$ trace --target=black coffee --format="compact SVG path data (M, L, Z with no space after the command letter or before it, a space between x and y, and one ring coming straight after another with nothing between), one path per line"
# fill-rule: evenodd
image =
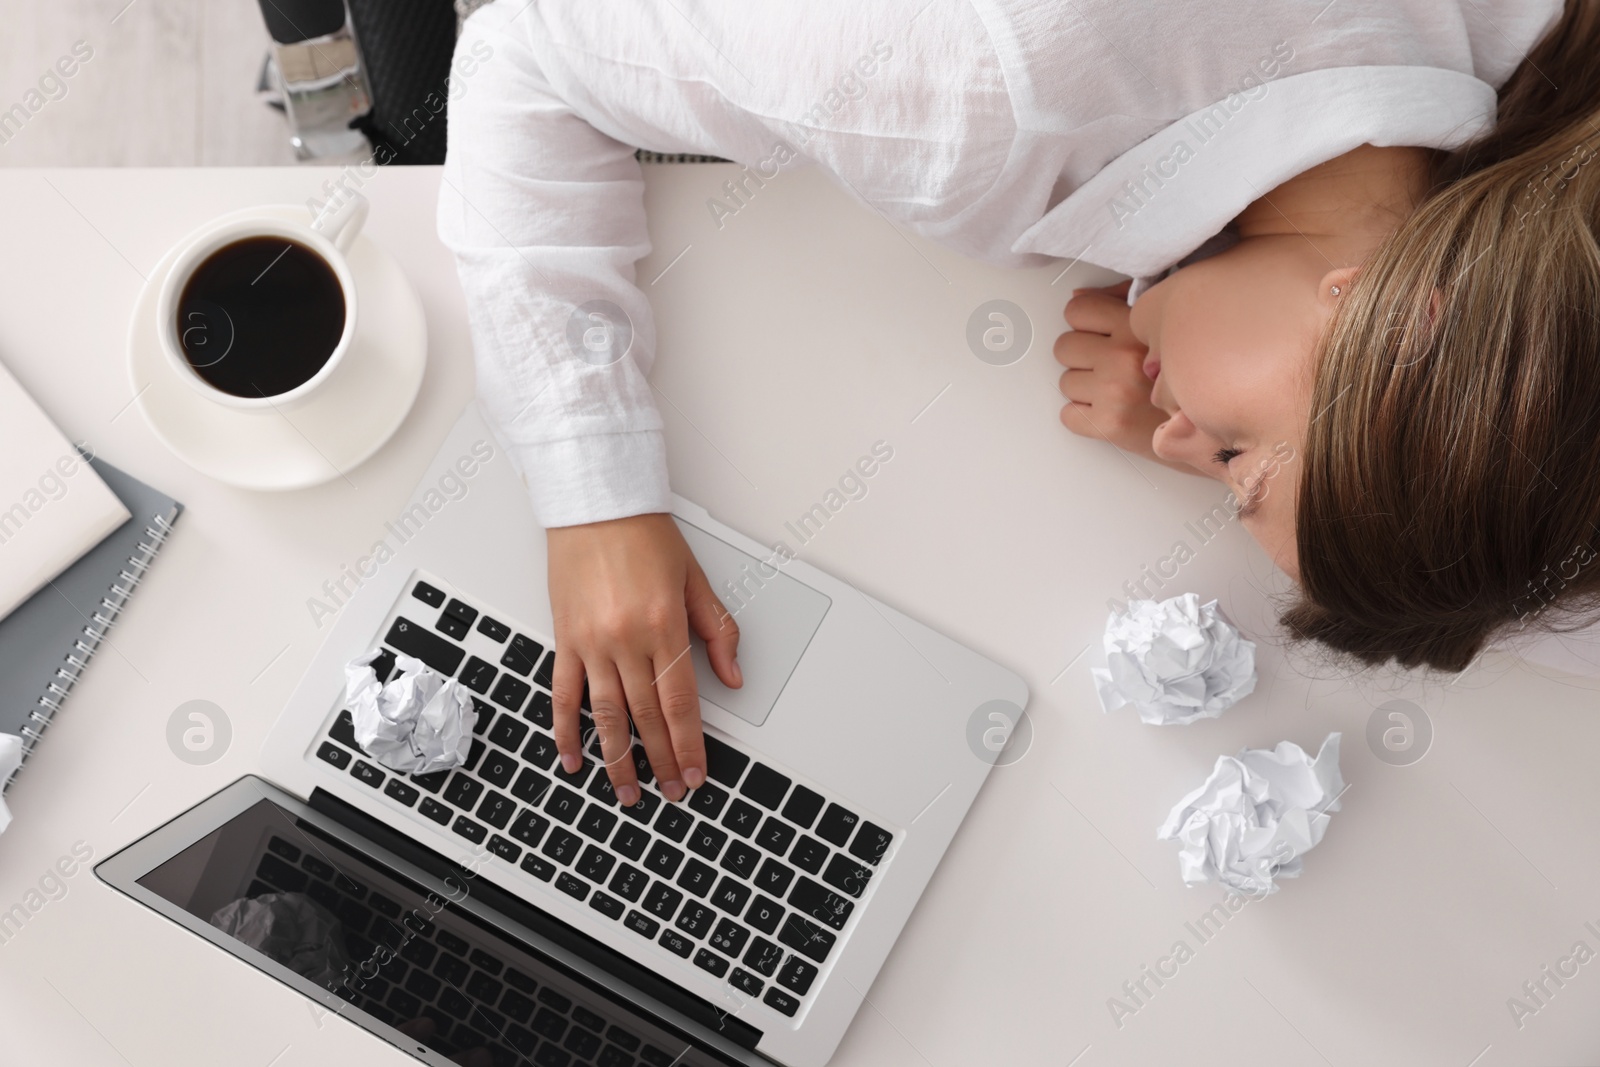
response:
M290 391L312 378L332 355L345 329L346 305L338 277L317 251L285 237L264 236L241 239L221 247L200 263L184 287L177 305L177 332L186 360L205 381L222 391L238 397L270 397Z

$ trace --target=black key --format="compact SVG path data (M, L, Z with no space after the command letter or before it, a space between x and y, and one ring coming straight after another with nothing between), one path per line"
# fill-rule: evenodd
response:
M756 807L736 797L721 820L722 824L742 836L749 837L754 834L760 822L761 813Z
M714 784L706 782L691 793L687 799L688 806L708 819L714 819L719 815L727 802L729 794Z
M730 843L723 855L720 866L743 879L748 879L753 876L762 857L758 850L746 842L735 840Z
M741 968L735 967L728 981L737 988L751 996L758 996L764 985L763 981Z
M743 962L763 976L770 977L776 972L778 963L784 954L780 947L761 937L756 937L751 943L743 958Z
M759 931L768 934L774 934L784 913L782 905L758 893L745 914L744 920Z
M469 625L449 614L441 614L435 625L436 629L454 639L461 640L465 638L469 629Z
M290 866L274 855L268 854L262 857L256 872L260 877L270 882L279 889L294 892L304 892L310 879L303 872ZM313 864L304 861L302 865L310 868ZM306 861L314 859L308 856Z
M390 779L383 791L387 796L408 807L414 804L420 796L420 792L397 777Z
M678 843L682 842L694 820L680 805L664 805L654 827L657 833L671 841Z
M778 856L783 856L788 850L796 835L794 828L770 815L764 822L755 840L764 848Z
M588 845L574 868L583 876L596 883L603 883L616 863L616 858L595 845Z
M559 827L555 827L547 837L540 851L546 856L562 864L571 863L579 854L584 844L581 838Z
M443 606L446 598L443 592L425 582L420 581L413 587L412 595L432 607L437 608Z
M499 1008L509 1017L519 1022L525 1023L529 1021L535 1008L534 1002L514 989L508 989L500 1001Z
M510 1025L505 1032L505 1040L518 1055L525 1057L532 1055L539 1042L538 1038L532 1033L518 1025Z
M580 901L586 897L591 887L588 883L564 871L557 873L555 881L556 888Z
M707 733L704 740L707 757L707 771L708 777L731 788L735 786L750 761L750 757Z
M740 914L751 895L750 888L728 876L724 876L711 896L711 903L720 909L735 915Z
M347 710L341 710L336 717L334 723L329 729L329 736L333 739L346 747L360 751L364 751L356 742L353 719L351 712Z
M770 857L765 859L760 870L753 881L758 889L781 899L795 876L795 871Z
M316 856L306 855L302 860L300 865L314 876L326 880L331 880L335 877L336 871L332 866Z
M504 642L511 634L510 627L486 615L478 621L477 630L496 642Z
M574 1021L597 1034L603 1033L606 1026L606 1021L604 1017L580 1005L576 1005L573 1009L572 1014Z
M696 954L694 960L695 965L719 977L726 973L729 966L728 961L722 957L714 954L707 949L701 947Z
M514 968L509 968L503 976L507 985L526 994L533 994L538 988L537 984L533 978Z
M545 690L550 690L552 686L555 652L551 651L540 663L534 677L534 682Z
M470 819L465 814L457 817L452 827L453 831L476 844L481 843L485 840L488 832L486 827Z
M438 994L442 986L440 980L420 970L414 970L408 977L405 984L405 988L426 1001L432 1001Z
M802 835L788 858L796 865L811 874L818 874L821 870L829 852L826 846L806 835Z
M596 764L589 760L583 759L577 770L570 772L566 771L563 765L557 765L551 772L556 778L577 788L581 788L593 770Z
M415 1018L421 1008L421 1001L416 997L400 988L395 988L389 994L386 1003L396 1011L401 1019Z
M637 779L640 784L649 784L654 781L654 774L646 752L642 745L637 743L632 746L631 757L634 764Z
M824 961L836 940L835 935L795 913L789 912L780 928L778 939L784 945L819 963Z
M715 860L729 837L725 832L706 822L701 822L693 828L688 839L688 849L708 860Z
M572 1006L571 1000L563 994L548 986L538 994L538 1000L542 1003L564 1013L568 1011Z
M459 986L472 972L466 961L451 953L443 953L433 965L432 972L448 984L454 986Z
M670 929L663 932L658 940L659 944L685 959L689 958L693 952L694 946L692 942Z
M453 816L453 811L448 807L430 797L424 797L418 810L426 817L442 825L447 824Z
M386 682L393 671L395 664L395 655L391 650L382 649L369 665L373 671L376 679L381 683Z
M671 878L677 871L684 856L683 852L662 841L656 841L651 847L649 853L644 862L645 867L651 872L662 878Z
M457 1019L464 1019L471 1013L474 1006L472 1002L454 988L446 988L441 994L437 1002L438 1006L450 1015Z
M435 924L425 918L418 912L414 910L404 917L402 922L414 935L429 936L435 928Z
M640 1044L640 1039L635 1035L617 1026L611 1026L606 1034L607 1039L624 1050L630 1052L637 1050ZM634 1066L630 1063L628 1067Z
M817 825L817 836L839 847L843 847L848 840L858 821L858 816L837 804L831 803Z
M601 803L610 806L615 806L617 802L614 790L608 774L600 773L594 775L586 792Z
M733 958L737 959L750 937L749 931L731 919L725 917L718 924L710 939L710 944L719 951Z
M397 919L401 914L401 905L374 891L369 898L368 903L376 911L392 919Z
M496 714L495 708L475 696L470 698L475 714L472 731L475 736L483 735Z
M335 911L341 921L348 930L360 930L366 928L373 918L373 913L355 901L340 897Z
M647 938L653 938L660 929L660 923L636 910L630 910L624 920L624 926Z
M536 805L542 803L551 789L552 782L548 778L531 768L523 768L510 790L512 795L526 803Z
M452 598L444 608L444 613L469 625L478 618L478 611L460 600Z
M489 749L477 770L478 775L499 788L508 788L513 778L518 772L520 765L515 757L496 749Z
M717 918L716 912L705 906L692 901L683 908L674 925L696 938L703 938L711 929Z
M683 899L683 894L662 882L657 881L652 885L642 904L642 909L661 920L670 920Z
M818 968L795 955L790 955L780 970L776 981L802 997L807 993L818 973Z
M792 1017L797 1011L799 1004L798 1000L781 991L775 986L768 989L763 998L764 1003L785 1015Z
M488 849L499 858L512 863L516 862L522 852L522 848L496 833L489 838Z
M600 1039L593 1034L577 1028L570 1031L562 1046L566 1050L573 1053L578 1059L586 1064L599 1050L602 1043Z
M703 898L709 893L715 882L716 872L712 867L696 859L690 859L675 883L692 893Z
M612 848L628 858L636 861L640 860L650 841L649 833L632 824L623 824L618 830L611 843Z
M402 958L418 967L426 967L432 964L438 952L437 947L428 941L415 937L408 940L400 952Z
M484 792L484 785L467 774L457 771L444 793L444 798L452 804L469 811L474 807Z
M528 760L543 770L549 770L556 761L559 755L559 751L552 737L543 733L535 733L528 743L522 754L524 759Z
M553 703L551 695L542 691L534 692L533 699L522 714L544 730L553 730Z
M740 788L740 792L770 810L776 811L791 783L791 779L758 761L751 769Z
M536 661L544 650L540 644L521 634L516 633L501 660L500 665L526 678L534 668ZM505 640L501 637L495 640Z
M625 814L641 823L648 824L652 819L661 803L660 796L647 790L641 789L639 801L633 805L621 809Z
M577 822L578 829L588 836L598 841L605 841L617 824L618 818L615 814L594 804L589 804Z
M488 733L489 740L511 752L517 752L530 731L528 724L520 719L509 716L501 716L494 729Z
M557 819L569 825L573 823L584 806L583 798L576 792L561 786L555 786L544 805L544 810Z
M482 740L474 737L470 744L468 756L462 766L464 770L471 771L475 768L486 750L486 746Z
M643 871L625 863L620 865L610 882L608 888L631 903L638 901L643 893L649 878Z
M318 758L341 770L348 766L352 758L350 753L330 742L323 742L320 746L317 753Z
M526 683L509 674L503 674L490 696L491 700L513 712L519 711L531 692L531 687Z
M503 989L502 983L489 975L480 971L472 974L463 990L469 995L490 1003L498 999Z
M493 665L475 656L470 656L459 676L460 682L468 688L480 694L487 693L498 671Z
M429 630L403 617L397 617L383 641L400 652L416 657L439 673L448 677L454 676L466 654L461 647L436 635Z
M477 809L477 816L498 830L504 829L517 809L516 804L509 798L491 789Z
M437 793L444 784L450 773L448 769L421 775L411 774L411 781L419 788L431 793Z
M621 919L626 909L622 902L602 892L597 891L590 902L591 907L614 920Z
M892 840L892 833L870 822L863 822L849 847L849 852L858 858L875 865L881 860Z
M307 892L312 899L330 909L336 911L344 900L331 885L320 881L311 883Z
M530 852L522 859L521 869L531 874L535 877L543 881L549 882L552 878L556 871L555 866L548 861Z
M559 1040L565 1033L568 1027L567 1020L557 1013L566 1009L564 1008L552 1010L547 1008L539 1011L531 1025L534 1031L551 1040ZM547 988L544 992L550 992Z
M824 882L854 897L859 897L866 887L872 873L871 869L856 863L841 853L835 853L822 876Z
M825 888L811 879L801 877L787 899L790 906L813 919L821 921L837 930L843 929L854 907L853 902Z

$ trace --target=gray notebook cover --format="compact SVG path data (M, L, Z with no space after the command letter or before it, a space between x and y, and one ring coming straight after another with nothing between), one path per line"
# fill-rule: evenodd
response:
M114 494L122 500L132 517L0 622L0 731L22 736L24 763L152 561L182 509L183 505L96 457L88 460Z

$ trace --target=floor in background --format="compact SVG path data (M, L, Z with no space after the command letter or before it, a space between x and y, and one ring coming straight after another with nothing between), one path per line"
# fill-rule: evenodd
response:
M18 130L13 120L0 127L0 166L159 166L291 164L295 161L282 115L255 100L254 87L268 40L256 0L53 0L31 3L13 0L5 5L6 31L0 35L0 118L15 105L43 103ZM64 70L78 65L72 76L61 79L55 65L65 58Z

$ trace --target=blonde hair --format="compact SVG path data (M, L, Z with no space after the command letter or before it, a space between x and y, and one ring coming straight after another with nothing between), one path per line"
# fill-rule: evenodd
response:
M1570 0L1560 20L1501 89L1495 129L1457 152L1435 154L1431 189L1417 208L1373 254L1344 292L1315 355L1316 373L1296 511L1300 598L1280 619L1292 638L1316 641L1365 663L1462 671L1495 636L1527 627L1566 629L1589 624L1600 599L1600 446L1600 149L1600 0Z

